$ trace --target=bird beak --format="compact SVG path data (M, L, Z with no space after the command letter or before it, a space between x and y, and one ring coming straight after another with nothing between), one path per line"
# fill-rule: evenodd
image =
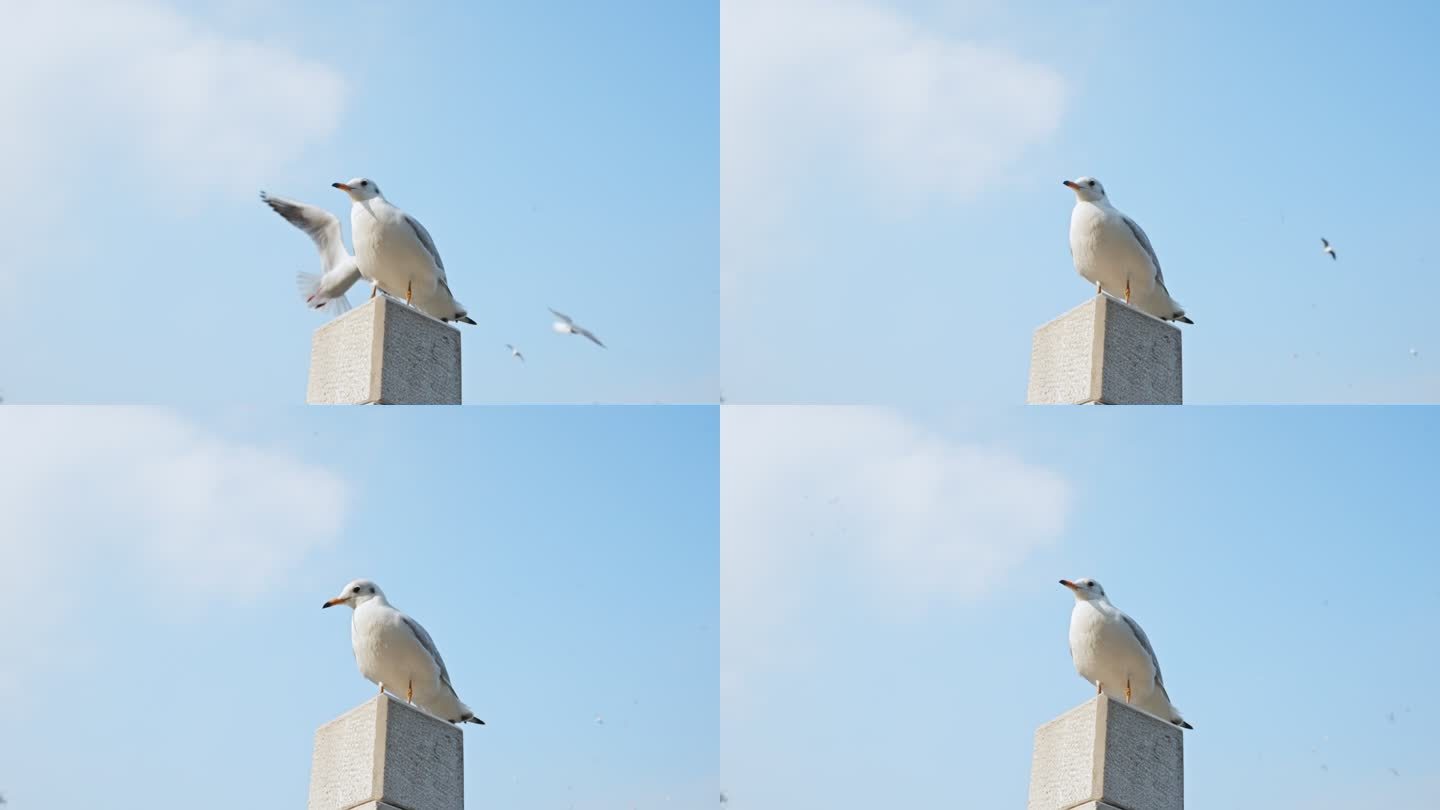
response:
M341 604L345 602L345 598L341 597L337 597L327 601L322 605L322 609Z
M1074 591L1079 589L1079 586L1072 582L1068 580L1062 579L1058 583Z
M1080 186L1074 182L1069 180L1062 181L1062 185L1066 186L1074 190L1080 190Z
M348 191L352 190L352 187L344 183L338 182L334 182L332 186L343 191Z

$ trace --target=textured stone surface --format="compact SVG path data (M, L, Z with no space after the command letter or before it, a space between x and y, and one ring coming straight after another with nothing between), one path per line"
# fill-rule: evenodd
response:
M1079 807L1114 807L1123 810L1183 810L1183 737L1180 728L1104 696L1097 696L1036 730L1027 810L1068 810Z
M313 337L307 393L308 404L461 404L460 331L387 296L378 296L315 330Z
M1098 295L1037 329L1034 333L1027 398L1028 404L1181 404L1183 399L1182 347L1179 327L1148 316L1109 296Z
M463 737L460 729L409 706L388 695L379 695L316 730L307 810L351 810L361 808L416 810L463 810Z

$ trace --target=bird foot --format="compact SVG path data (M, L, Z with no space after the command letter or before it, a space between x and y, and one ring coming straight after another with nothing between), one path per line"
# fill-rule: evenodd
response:
M1097 690L1097 695L1103 694L1103 685L1098 681L1096 682Z

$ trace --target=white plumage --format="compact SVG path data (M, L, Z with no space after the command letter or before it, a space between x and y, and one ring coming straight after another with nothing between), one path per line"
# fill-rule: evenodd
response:
M372 298L376 287L438 319L473 324L462 304L455 300L448 285L443 263L432 237L418 221L386 200L375 183L367 178L355 178L346 183L333 183L334 187L346 192L351 199L352 238L360 273L372 283Z
M345 604L352 607L352 646L359 670L365 678L380 686L381 691L388 691L451 723L469 722L483 724L465 704L458 698L438 649L429 635L418 622L391 606L377 584L367 580L356 580L347 584L338 596L324 603L323 607Z
M1110 603L1099 583L1092 579L1059 581L1074 593L1076 602L1072 611L1069 635L1070 650L1077 672L1086 680L1097 686L1097 690L1117 699L1124 700L1149 713L1181 727L1192 728L1170 702L1156 656L1148 638L1136 622Z
M315 244L321 258L321 274L297 272L297 285L308 306L336 315L344 313L351 307L345 294L361 276L355 259L344 247L339 219L332 213L318 207L279 197L271 196L262 191L260 195L263 202L293 225L307 234Z
M1138 224L1118 210L1110 203L1103 186L1095 178L1083 177L1063 183L1075 192L1077 200L1072 212L1069 236L1071 253L1077 272L1104 292L1123 299L1141 311L1163 320L1193 323L1186 315L1182 306L1172 299L1166 287L1158 258L1147 236Z

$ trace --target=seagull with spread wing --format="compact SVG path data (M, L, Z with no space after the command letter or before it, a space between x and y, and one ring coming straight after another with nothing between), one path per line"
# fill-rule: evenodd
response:
M342 314L351 307L345 293L361 276L356 260L344 246L339 219L333 213L318 207L271 195L261 190L259 198L274 211L311 238L321 256L321 274L297 272L297 285L308 306L335 315Z
M380 687L381 694L388 691L451 723L469 722L483 725L470 708L459 699L437 647L429 634L417 621L390 605L381 589L372 581L362 579L349 582L337 596L325 602L323 608L344 604L352 608L352 645L356 661L363 676Z
M604 343L599 340L591 331L579 325L569 316L550 307L549 311L558 319L551 325L555 332L562 334L571 334L585 337L602 348L606 348Z

